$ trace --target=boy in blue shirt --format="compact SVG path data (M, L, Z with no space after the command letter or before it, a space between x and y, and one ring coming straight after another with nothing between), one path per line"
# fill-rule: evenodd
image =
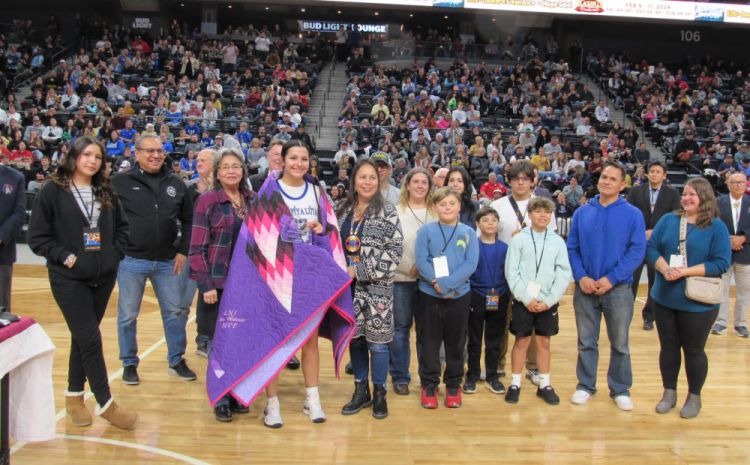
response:
M511 240L505 264L505 271L508 285L513 296L510 331L515 337L512 353L512 379L505 398L506 402L513 404L519 401L522 373L533 331L537 349L536 358L539 380L537 395L550 405L559 405L559 398L550 384L550 339L559 332L558 304L569 284L572 274L565 241L553 231L547 231L554 211L554 202L544 197L535 197L528 202L527 210L532 226L525 228Z
M444 344L446 365L442 378L447 388L445 403L446 407L457 408L461 406L461 383L463 379L464 352L471 296L469 280L476 269L479 257L478 239L474 230L459 221L461 200L458 194L447 187L438 190L433 196L433 202L439 221L426 224L419 229L415 249L416 266L419 273L420 304L415 311L420 381L422 386L421 404L424 408L435 409L438 403L437 395L441 372L440 346Z
M510 296L505 276L504 268L508 247L506 243L498 239L499 215L495 209L485 205L476 214L477 227L480 232L478 267L470 279L471 291L471 305L468 322L468 368L462 392L469 394L476 393L476 384L480 377L480 361L483 336L485 343L485 366L487 387L495 394L505 394L505 387L499 379L498 364Z

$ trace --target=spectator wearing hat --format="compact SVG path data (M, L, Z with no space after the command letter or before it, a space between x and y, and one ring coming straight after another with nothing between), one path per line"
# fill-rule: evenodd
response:
M389 155L383 152L375 152L371 157L377 168L379 180L379 184L381 187L381 192L383 198L394 205L398 204L400 195L400 190L391 184L391 177L393 169L391 160Z

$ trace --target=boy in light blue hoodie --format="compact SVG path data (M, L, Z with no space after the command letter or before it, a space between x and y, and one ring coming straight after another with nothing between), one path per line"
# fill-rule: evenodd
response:
M512 352L512 380L505 397L506 402L514 404L519 400L522 375L526 354L534 331L537 350L536 361L539 372L539 386L536 395L551 405L559 405L559 398L550 384L550 341L552 336L558 333L559 327L558 304L570 281L572 274L565 241L553 231L549 231L548 227L554 210L554 202L544 197L535 197L530 200L527 209L532 225L524 229L511 240L505 264L505 274L512 296L510 332L516 337Z

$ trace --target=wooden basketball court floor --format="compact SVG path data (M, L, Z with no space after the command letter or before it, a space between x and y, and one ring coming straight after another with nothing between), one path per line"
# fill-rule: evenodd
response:
M193 309L188 327L188 364L199 374L198 382L182 382L167 374L166 349L158 307L150 287L146 293L138 326L141 385L128 387L122 384L116 333L116 289L101 327L113 394L117 402L140 413L139 424L134 432L122 432L96 417L91 427L77 428L63 415L69 341L67 329L50 293L46 271L42 266L18 265L14 270L13 306L16 313L32 316L43 326L58 348L53 372L58 415L56 439L46 443L13 444L12 465L67 464L289 464L483 464L510 463L527 464L750 464L750 341L732 335L710 336L708 346L710 372L703 393L703 409L698 419L682 420L677 413L686 393L684 369L680 379L678 408L665 416L653 413L661 394L657 333L641 330L640 310L644 301L639 297L631 330L634 412L620 412L607 395L606 377L609 349L603 325L598 384L600 391L586 406L574 406L568 401L575 388L576 332L569 292L560 308L560 334L552 339L552 382L561 398L560 406L548 406L535 396L535 388L525 379L519 404L512 406L480 384L477 394L464 396L464 407L454 410L443 407L431 411L420 408L417 384L413 383L411 396L388 395L390 417L376 421L367 410L345 418L339 412L353 390L353 378L342 373L342 380L334 379L330 343L321 340L321 398L329 421L313 425L302 412L304 386L301 371L283 371L279 387L284 427L277 431L262 426L263 395L248 415L235 416L233 423L217 423L207 401L204 387L206 360L195 355ZM412 359L412 372L416 379L416 358ZM93 411L94 399L89 398L86 405Z

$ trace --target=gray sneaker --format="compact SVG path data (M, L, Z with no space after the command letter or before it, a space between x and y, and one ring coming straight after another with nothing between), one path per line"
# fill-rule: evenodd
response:
M750 332L747 327L741 326L735 326L734 328L734 332L737 336L741 337L746 338L750 337Z
M725 334L727 330L726 326L719 323L715 323L710 332L713 334L717 335L721 335Z

